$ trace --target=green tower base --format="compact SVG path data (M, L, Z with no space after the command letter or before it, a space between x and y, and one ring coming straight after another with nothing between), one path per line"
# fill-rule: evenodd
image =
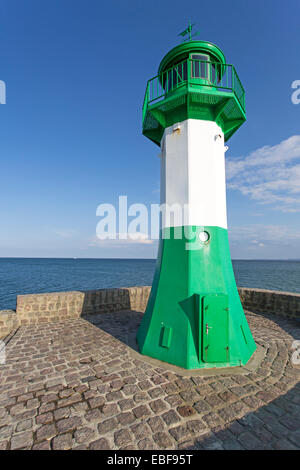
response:
M234 276L230 255L227 230L219 227L202 227L191 226L166 229L161 235L157 265L151 292L145 313L138 331L137 339L140 351L143 354L186 369L241 366L246 364L255 351L256 347L241 304ZM193 235L205 231L209 234L209 241L203 242ZM165 237L169 233L169 240Z

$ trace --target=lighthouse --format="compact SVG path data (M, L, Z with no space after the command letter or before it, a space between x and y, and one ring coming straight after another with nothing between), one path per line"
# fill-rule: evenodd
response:
M161 183L161 204L163 208L161 220L159 249L154 278L146 310L139 328L137 337L140 353L186 369L193 369L242 366L246 364L255 351L256 347L241 304L234 276L229 248L226 205L225 155L227 148L226 143L245 121L245 92L234 66L227 63L222 50L210 42L192 39L192 24L180 35L187 36L186 40L169 51L162 59L156 76L148 80L143 107L143 134L160 147Z

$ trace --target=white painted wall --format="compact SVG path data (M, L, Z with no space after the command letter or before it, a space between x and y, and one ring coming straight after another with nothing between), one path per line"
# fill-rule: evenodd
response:
M192 119L188 119L176 125L166 128L161 143L161 204L165 204L169 207L175 204L182 211L185 204L187 207L187 218L184 222L180 217L172 218L165 215L162 219L162 228L184 225L217 226L227 229L226 200L225 160L224 135L221 128L214 122Z

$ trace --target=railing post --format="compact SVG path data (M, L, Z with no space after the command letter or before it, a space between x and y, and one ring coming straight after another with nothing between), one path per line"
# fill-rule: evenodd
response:
M147 82L147 85L144 99L143 108L143 122L145 117L146 113L146 110L148 105L149 97L149 82Z

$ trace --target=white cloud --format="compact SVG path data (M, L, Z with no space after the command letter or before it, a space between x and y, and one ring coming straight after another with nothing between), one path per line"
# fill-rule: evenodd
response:
M118 233L110 234L111 238L101 239L97 237L93 237L89 242L89 246L99 247L112 246L110 247L117 246L125 246L129 244L153 244L154 240L148 238L148 234L137 232L135 233Z
M260 242L261 240L276 241L285 241L286 239L293 240L300 240L300 230L294 229L285 225L278 225L272 224L268 225L260 224L251 224L247 225L239 226L232 227L229 231L232 239L240 239L240 237L247 238Z
M70 229L58 229L53 232L59 237L62 238L72 238L78 233L74 230Z
M229 231L229 240L232 245L238 245L246 247L247 249L266 248L276 247L278 251L278 255L281 255L280 249L287 247L299 247L300 241L300 230L283 225L248 224L250 225L238 226L232 227Z
M275 208L287 212L296 212L300 211L300 134L289 138L274 146L265 146L252 152L245 157L237 158L229 158L226 163L226 168L228 188L240 191L243 195L248 196L261 204L270 204L275 205Z

